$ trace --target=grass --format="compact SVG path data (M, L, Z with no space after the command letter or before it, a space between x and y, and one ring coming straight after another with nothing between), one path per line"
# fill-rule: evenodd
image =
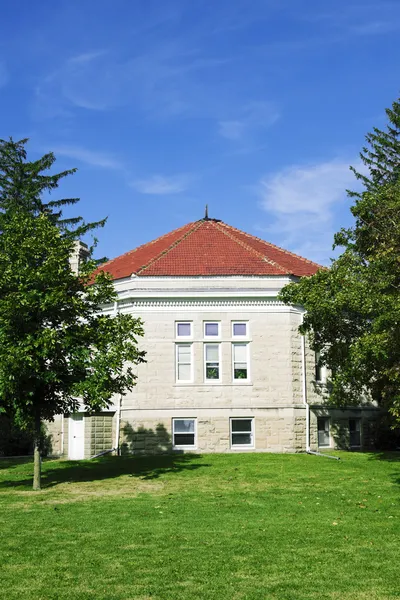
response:
M32 466L30 462L0 460L0 598L24 600L267 600L271 599L294 600L380 600L400 597L399 572L400 544L400 459L399 455L343 454L340 462L313 456L256 454L106 458L91 462L46 461L43 466L43 491L35 493L30 491Z

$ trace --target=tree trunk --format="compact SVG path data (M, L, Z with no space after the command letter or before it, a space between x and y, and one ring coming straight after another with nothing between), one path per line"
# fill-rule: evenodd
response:
M40 442L41 424L40 415L35 416L34 446L34 466L33 489L35 491L41 490L41 463L40 446Z

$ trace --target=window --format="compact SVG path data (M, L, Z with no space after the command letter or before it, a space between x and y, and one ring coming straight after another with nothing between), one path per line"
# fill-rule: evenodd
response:
M192 334L192 323L190 322L177 322L176 325L176 337L183 338L191 338Z
M180 382L188 381L189 383L192 379L192 344L176 344L176 380Z
M220 380L220 344L205 344L205 380Z
M233 359L233 380L249 380L248 363L248 345L243 343L232 343Z
M175 448L184 447L190 447L194 448L196 444L195 435L195 419L173 419L173 445Z
M220 331L220 323L218 322L205 322L204 325L204 337L210 337L214 338L219 337Z
M318 418L318 446L321 447L330 447L330 419L326 417Z
M315 381L318 383L322 383L320 384L326 383L326 366L321 363L321 359L320 352L316 351L318 352L315 352Z
M232 418L230 422L231 426L231 447L254 447L254 418Z
M360 447L361 445L361 420L358 418L352 418L354 419L349 419L349 425L350 443L350 447Z
M243 338L247 337L248 333L248 326L247 322L233 322L232 325L232 336L238 338L238 337Z

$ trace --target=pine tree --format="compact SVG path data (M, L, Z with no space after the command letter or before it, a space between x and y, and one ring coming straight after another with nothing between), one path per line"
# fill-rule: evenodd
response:
M352 169L364 186L362 191L349 193L356 200L350 209L355 219L354 226L335 234L335 245L344 247L342 254L333 261L329 270L321 270L315 275L288 286L282 290L281 299L287 304L301 304L306 310L302 332L309 335L312 348L320 352L321 360L332 372L330 387L332 402L341 406L358 402L368 396L386 408L400 422L400 131L400 104L397 100L387 114L389 122L386 131L376 129L366 136L367 143L360 156L369 173L363 175Z
M399 161L400 151L400 101L395 101L392 105L392 109L386 109L386 114L389 120L385 131L374 127L372 132L366 135L366 141L368 145L363 147L360 157L363 163L368 170L370 176L358 172L354 167L350 167L357 179L361 181L366 191L373 191L378 186L388 183L396 183L400 175L400 165ZM351 197L361 197L362 192L348 192Z
M57 224L63 234L77 240L88 232L104 225L106 220L86 224L81 216L64 218L61 210L65 207L75 205L79 202L79 198L71 198L43 201L43 195L54 192L64 178L76 172L76 167L56 174L44 174L52 168L56 160L54 154L50 152L35 161L28 161L26 147L28 138L17 141L11 140L0 140L0 231L2 221L9 210L13 208L20 208L36 216L40 214L47 214L52 221Z

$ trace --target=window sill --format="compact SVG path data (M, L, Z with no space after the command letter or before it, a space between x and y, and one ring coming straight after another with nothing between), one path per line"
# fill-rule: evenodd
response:
M183 382L181 383L177 383L173 384L173 387L241 387L245 386L252 387L253 383L252 382L234 383L225 383L217 382L213 383L209 382L199 383Z

